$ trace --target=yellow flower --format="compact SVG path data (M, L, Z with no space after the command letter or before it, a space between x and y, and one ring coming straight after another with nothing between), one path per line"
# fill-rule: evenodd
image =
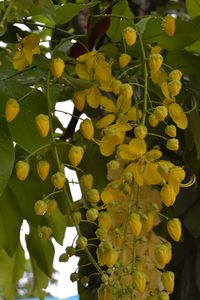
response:
M37 170L39 177L43 180L41 181L45 181L47 177L49 172L50 166L49 162L44 160L42 160L38 162L37 165Z
M188 121L186 116L180 105L176 103L171 103L168 108L170 116L176 125L181 129L186 129L188 125Z
M131 60L131 56L125 53L122 53L119 58L119 63L122 68L126 67L128 65Z
M179 94L182 87L182 85L180 81L178 80L173 80L169 82L168 87L169 92L173 98L174 97L177 96Z
M143 228L146 233L147 231L147 233L151 231L153 226L154 220L154 213L150 211L149 211L145 213L142 221L142 228Z
M171 37L172 36L174 35L175 31L175 20L173 16L169 15L168 15L163 19L162 23L162 27L167 35Z
M146 285L146 276L144 272L136 271L135 270L133 277L135 288L135 289L141 293L143 293L145 289Z
M170 236L174 241L178 242L180 240L182 231L181 228L181 223L179 219L177 218L175 218L168 221L167 225L167 229Z
M164 271L161 277L161 278L164 288L166 289L169 294L171 294L173 292L174 288L174 281L175 277L173 272L169 271Z
M134 129L134 131L135 137L139 139L143 139L145 138L147 134L147 130L146 126L142 125L139 126Z
M179 140L175 138L172 138L168 140L166 145L167 149L168 149L172 151L178 151L179 147Z
M104 252L105 261L105 265L106 264L108 268L112 268L116 262L118 258L118 254L116 250L113 248L110 249Z
M167 74L165 70L161 67L157 72L151 72L151 76L152 80L154 83L159 85L160 87L162 84L162 83L167 81Z
M156 127L158 125L159 121L156 117L155 114L151 114L150 116L149 114L148 120L149 124L153 127Z
M172 137L176 137L176 127L173 125L167 125L165 128L165 132L168 136Z
M168 262L169 264L169 249L167 244L163 243L163 244L157 246L155 250L155 256L156 260L160 266L164 267Z
M55 188L60 189L62 189L64 187L65 181L66 180L65 177L64 173L60 172L56 172L58 173L53 174L51 178L52 183L54 184Z
M12 98L11 98L6 102L5 115L6 119L8 123L9 123L15 119L18 114L20 110L20 108L19 104L16 99Z
M161 55L157 53L155 54L151 54L149 57L149 66L152 73L156 73L160 68L163 62L163 58L162 55Z
M79 91L75 92L72 98L72 100L75 106L78 111L82 111L84 109L85 103L85 99L86 95L84 91Z
M135 44L137 37L135 29L131 27L126 27L123 32L123 36L127 45L129 46L133 46L131 45Z
M21 160L17 162L16 165L16 174L17 178L21 181L24 181L27 177L29 173L30 167L30 165L26 162Z
M168 109L164 106L157 106L154 111L154 113L156 117L159 121L162 121L167 117L168 113Z
M64 61L60 58L56 58L55 60L54 58L51 66L51 71L54 77L55 76L56 78L60 78L62 75L64 71L65 65Z
M170 81L175 80L176 80L180 81L182 76L182 72L179 70L178 69L171 71L169 74L169 79Z
M128 110L127 115L129 121L136 121L137 119L137 111L135 106L133 106ZM142 112L139 108L138 113L138 118L140 119L142 116Z
M44 138L47 136L50 128L49 116L42 114L38 114L40 115L37 115L35 119L36 125L37 130L40 136Z
M79 146L72 146L69 151L68 157L71 164L75 167L79 164L82 159L84 152L83 148Z
M164 204L168 207L174 204L176 198L176 194L172 185L170 184L166 184L161 188L160 195L162 200Z
M93 183L93 176L90 174L84 174L86 175L82 175L80 179L80 185L83 191L86 192L88 190L92 189Z
M88 201L92 204L97 204L100 199L99 192L97 189L88 189L86 192L86 197Z
M33 55L40 54L39 41L39 36L35 34L31 34L27 36L18 44L16 49L15 52L13 60L13 68L16 70L20 71L24 70L26 66L31 65L33 60Z
M142 224L140 219L140 215L137 213L133 213L130 215L129 224L134 235L137 237L139 236L142 228Z
M85 120L81 122L80 127L80 131L82 135L83 135L85 139L90 140L93 138L94 132L94 128L91 120L89 119L85 119Z
M98 217L98 223L99 227L105 229L107 232L110 229L112 222L110 214L108 212L104 211L105 212L100 212L99 216Z

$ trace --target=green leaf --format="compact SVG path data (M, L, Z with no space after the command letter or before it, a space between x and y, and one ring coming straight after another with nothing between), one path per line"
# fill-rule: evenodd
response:
M9 257L3 248L0 251L0 280L1 286L3 290L3 294L7 300L12 300L15 298L16 292L16 284L23 274L25 266L25 261L24 252L22 247L20 243L17 249L13 256L14 257Z
M53 236L58 243L62 245L65 233L66 227L66 221L64 216L60 211L58 207L52 215L45 214L45 218L49 227L51 227L51 228L53 232Z
M38 299L43 300L45 296L46 292L42 290L45 289L47 287L49 278L48 277L39 267L36 260L32 257L31 258L31 262L34 276L33 293L34 296L40 298Z
M59 6L56 10L54 17L54 20L57 25L59 24L63 24L67 23L73 19L82 9L90 8L96 6L101 1L92 1L92 2L87 4L83 4L67 3L62 6Z
M197 153L197 160L200 160L200 137L199 133L200 123L200 116L196 111L192 111L189 115L189 121L190 127L192 134L196 149Z
M53 270L53 268L54 248L52 242L49 240L45 241L40 238L38 230L31 226L30 227L30 234L26 236L26 240L27 246L30 256L34 258L42 271L43 272L50 278Z
M165 57L165 63L176 69L178 68L183 73L191 75L197 75L199 74L200 64L200 57L191 53L189 53L186 51L174 51L172 52L168 52Z
M15 158L14 147L13 143L5 118L0 117L0 196L1 196L11 176Z
M14 195L11 190L7 188L4 192L0 199L0 248L4 248L10 257L11 256L12 256L16 250L19 240L20 229L22 221L22 217L20 213L19 208L17 204L16 199Z
M32 152L37 149L44 145L49 143L49 136L42 138L37 131L35 123L35 117L39 114L47 114L47 103L45 95L39 91L36 90L31 93L31 89L24 86L12 80L0 82L0 95L1 101L0 110L4 115L5 105L6 101L10 98L18 99L23 96L27 94L27 97L20 101L20 111L16 118L11 122L10 122L8 126L12 136L15 142L27 151Z
M94 83L90 81L83 79L79 79L71 77L70 75L64 74L62 79L64 79L68 84L70 83L72 87L79 90L80 89L86 89L92 86Z
M122 35L123 31L127 26L131 26L130 21L127 20L122 18L112 17L110 19L110 24L107 34L111 39L113 42L117 42L121 41L123 36ZM113 15L118 15L127 17L131 19L134 19L134 16L132 12L129 7L127 0L123 0L119 2L113 7L112 12Z
M198 16L200 16L200 2L196 0L186 0L186 7L190 16L192 19Z
M24 10L27 9L30 13L30 15L41 15L49 17L49 16L54 14L55 11L54 6L52 0L39 0L39 2L38 4L34 4L33 0L15 0L15 6L17 7L17 11L21 14L24 15Z
M152 17L154 18L149 19L147 23L146 24L146 28L143 33L142 38L148 43L157 43L160 47L169 50L173 50L171 51L182 49L187 46L192 44L197 40L200 38L200 30L198 26L190 22L185 21L178 19L176 21L176 30L174 36L171 37L167 36L162 28L162 19L157 17Z

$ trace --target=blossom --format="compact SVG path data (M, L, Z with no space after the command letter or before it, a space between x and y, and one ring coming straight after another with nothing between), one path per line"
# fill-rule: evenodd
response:
M16 48L13 60L13 68L16 70L21 71L25 69L26 67L27 66L32 64L33 59L33 55L40 54L39 41L39 36L35 34L31 34L27 36L22 40L20 42L17 46L17 48Z

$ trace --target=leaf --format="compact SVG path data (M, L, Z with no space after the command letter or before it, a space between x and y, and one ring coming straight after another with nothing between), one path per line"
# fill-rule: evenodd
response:
M189 121L192 134L196 149L197 153L197 160L200 160L200 137L199 133L200 123L200 116L196 111L192 111L189 115Z
M84 79L79 79L71 77L70 75L64 74L62 78L69 84L70 83L72 87L78 90L81 89L86 89L90 87L95 83Z
M13 255L16 250L19 240L20 229L22 221L22 217L19 210L18 206L16 202L16 199L11 190L7 188L4 192L0 199L0 248L4 248L9 256L13 256Z
M9 129L14 141L23 148L28 151L32 152L37 149L44 145L49 143L49 135L45 138L40 137L37 131L35 123L35 117L39 114L47 114L47 103L45 95L41 92L36 90L31 93L31 89L24 86L14 81L10 80L6 81L0 82L0 96L1 100L0 113L1 111L4 115L5 103L9 98L13 98L18 99L23 96L27 94L27 95L20 103L20 111L16 118L8 125Z
M121 41L123 36L122 35L123 31L127 26L131 26L130 21L127 20L122 18L112 17L111 17L109 29L108 28L107 34L111 39L113 42L117 42ZM113 15L118 15L127 17L131 19L134 19L134 16L129 7L127 0L123 0L119 2L113 7L112 12Z
M46 292L42 290L45 289L47 287L49 278L48 277L39 267L36 261L32 256L31 258L31 262L34 276L33 293L34 296L39 298L40 299L44 299Z
M15 158L14 147L13 143L5 118L0 117L0 196L1 196L11 176Z
M51 227L51 228L53 232L53 236L58 243L62 245L65 233L66 227L66 221L64 216L60 211L58 207L52 215L45 214L45 218L47 222L49 227Z
M7 300L12 300L15 298L16 292L16 284L23 274L25 266L25 261L24 252L22 247L20 243L17 249L13 256L14 257L9 257L3 248L0 251L0 281L3 292L4 295Z
M34 4L33 0L15 0L15 6L17 7L17 11L22 15L24 15L24 10L27 9L30 13L30 15L43 15L49 17L49 16L54 14L55 11L54 6L52 0L39 0L39 2L38 4Z
M196 0L186 0L186 7L189 14L192 19L198 16L200 16L200 2Z
M199 74L200 64L200 57L191 53L189 53L186 51L174 51L172 52L168 52L165 57L165 63L169 65L175 69L180 69L182 73L188 74L191 75L197 75Z
M30 256L34 258L36 261L41 270L49 277L51 277L53 269L54 248L52 242L49 240L45 241L40 238L39 235L38 231L34 227L30 226L30 234L26 236L26 240L27 246Z
M83 4L67 3L57 8L55 14L53 18L56 24L63 24L67 23L73 19L82 9L90 8L96 6L101 1L92 1L92 2L87 4Z
M161 23L162 23L162 19L157 17L151 17L146 24L146 28L143 33L142 38L148 43L156 43L161 47L168 50L173 50L171 51L182 49L187 46L192 44L197 40L200 38L200 30L198 26L190 22L185 21L178 19L176 21L176 28L174 36L170 37L166 35L162 28Z

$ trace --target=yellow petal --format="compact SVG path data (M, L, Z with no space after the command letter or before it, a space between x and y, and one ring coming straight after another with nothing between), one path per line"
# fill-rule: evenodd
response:
M105 135L102 139L100 145L100 151L102 155L106 156L110 156L113 152L114 151L118 141L118 139L119 138L115 137L110 138L109 136Z
M162 68L161 68L156 72L151 72L151 76L152 80L154 83L159 85L160 87L162 84L162 83L167 81L167 75L166 71Z
M132 106L128 112L127 115L129 121L136 121L137 119L137 111L135 106ZM139 110L138 111L139 118L143 117L142 116L142 112L143 111Z
M115 115L111 114L108 114L96 122L96 127L99 128L103 128L109 126L115 119Z
M77 61L81 62L85 62L91 57L95 55L96 55L97 52L96 51L93 51L89 52L79 56L77 59Z
M115 113L115 105L112 100L111 100L108 98L104 96L103 95L100 99L100 105L104 107L103 108L108 112L112 112Z
M89 106L93 108L97 108L99 106L101 97L101 94L99 90L96 86L92 86L89 90L89 92L87 96L86 97L87 102Z
M182 129L186 129L188 125L188 121L186 115L179 104L175 103L171 103L173 104L170 104L168 109L169 111L169 113L172 119L177 126Z
M32 51L28 48L24 48L23 51L25 57L29 65L31 65L33 60L33 56Z
M90 75L85 64L83 63L77 63L75 68L76 72L79 77L79 78L83 79L90 80Z
M117 100L116 107L118 112L125 113L131 108L132 99L131 98L127 98L121 95L120 95Z
M37 47L38 47L40 39L38 35L34 34L31 34L27 36L23 39L23 42L24 48L28 48L26 49L32 50L36 48Z
M170 99L170 97L168 87L167 81L163 81L161 85L161 89L163 94L165 97L165 98Z
M129 145L129 149L132 154L137 157L141 157L142 155L146 153L147 146L145 141L142 139L133 138L130 142Z
M36 48L32 50L32 54L34 55L38 54L38 56L41 52L39 47L36 47Z
M14 56L13 61L13 68L18 71L21 71L25 69L27 65L27 63L26 59L24 55L21 51L17 51Z
M151 162L152 161L148 161L147 164L147 166L144 172L144 176L145 182L149 185L155 185L160 183L162 179L161 176L157 170L157 166L156 164Z
M106 190L105 188L101 194L101 198L104 204L108 204L109 202L114 200L114 192L113 194L112 189L108 189L108 187Z

